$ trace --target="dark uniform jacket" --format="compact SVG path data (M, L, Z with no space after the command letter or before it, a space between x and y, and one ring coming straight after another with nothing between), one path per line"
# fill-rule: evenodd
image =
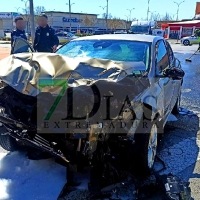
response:
M39 27L37 27L35 35L34 43L33 47L35 51L42 52L53 52L52 46L53 47L54 45L58 46L59 45L59 41L54 29L47 25L45 28Z
M12 46L16 38L22 38L26 40L27 40L27 37L24 30L20 30L16 29L17 30L13 30L11 33L11 46Z

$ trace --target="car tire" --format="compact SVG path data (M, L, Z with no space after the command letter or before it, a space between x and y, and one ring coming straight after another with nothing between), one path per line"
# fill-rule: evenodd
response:
M4 150L9 151L11 152L16 151L20 148L19 147L16 140L9 135L3 133L6 133L7 131L4 127L0 127L0 145Z
M190 45L190 41L188 40L184 40L183 42L184 46L189 46Z
M161 135L161 128L162 128L156 120L155 121L145 120L141 120L141 121L137 129L137 132L135 136L136 153L135 154L135 162L137 173L138 175L143 176L149 175L153 168L155 159L156 158L157 148L160 139L159 139Z

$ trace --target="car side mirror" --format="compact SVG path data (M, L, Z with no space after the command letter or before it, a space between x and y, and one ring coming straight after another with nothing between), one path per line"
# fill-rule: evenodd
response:
M180 80L184 77L185 73L181 68L173 67L175 68L166 69L163 74L164 77L168 77L173 79L174 80Z

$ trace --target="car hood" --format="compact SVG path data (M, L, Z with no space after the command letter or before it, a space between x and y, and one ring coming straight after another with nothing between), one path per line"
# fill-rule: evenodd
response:
M183 37L182 40L189 39L191 39L191 37L187 36L189 37Z
M41 87L40 80L47 80L51 82L55 80L68 80L75 70L82 65L90 66L95 69L93 70L101 68L106 71L108 70L115 69L108 77L104 78L105 81L118 82L129 75L133 73L133 71L141 71L145 69L145 64L142 62L117 62L110 60L97 59L85 58L70 58L61 55L49 53L24 53L20 54L15 54L8 57L0 61L0 78L3 82L7 84L19 92L25 94L32 96L37 96L41 91ZM54 87L48 84L42 86L42 91L49 92L52 94L59 94L58 88ZM98 81L103 79L88 79L82 78L77 81L79 85L84 85L93 84Z

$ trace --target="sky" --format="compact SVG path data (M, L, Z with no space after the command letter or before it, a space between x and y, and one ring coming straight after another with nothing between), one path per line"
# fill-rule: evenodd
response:
M114 17L118 17L123 19L127 19L130 15L129 9L135 8L131 13L131 18L142 19L140 18L146 19L147 15L148 0L109 0L109 13ZM98 14L100 18L105 11L99 6L106 7L106 0L71 0L71 4L74 3L72 6L72 12L78 12ZM161 16L166 14L166 12L168 13L176 19L177 6L173 0L150 0L149 8L151 12L159 13ZM44 6L46 10L57 11L69 11L69 7L65 4L69 2L67 0L34 0L34 6ZM195 13L196 4L196 0L185 0L185 2L180 5L179 19L186 19L194 17ZM20 0L0 0L2 3L0 7L0 12L17 12L17 8L21 12L20 8L24 8L24 3ZM182 0L174 0L178 3L182 2Z

